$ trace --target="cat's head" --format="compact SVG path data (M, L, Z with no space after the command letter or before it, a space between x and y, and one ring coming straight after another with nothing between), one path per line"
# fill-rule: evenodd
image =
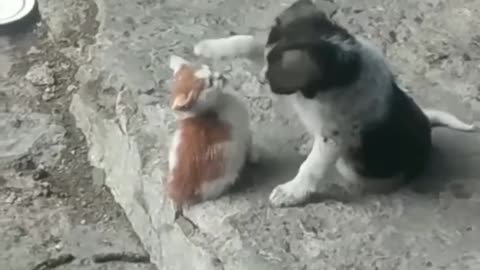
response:
M193 113L199 113L214 108L217 104L218 97L225 85L225 77L218 72L212 71L209 66L204 64L198 65L188 61L181 57L176 55L170 55L169 66L173 73L174 78L171 93L171 107L174 111Z

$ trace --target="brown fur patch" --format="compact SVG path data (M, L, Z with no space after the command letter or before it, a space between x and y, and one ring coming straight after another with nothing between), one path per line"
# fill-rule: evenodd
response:
M227 142L230 138L230 127L218 119L217 115L213 113L192 117L182 120L179 127L181 133L180 138L180 142L177 148L177 163L170 176L168 187L168 192L169 196L173 201L177 208L198 202L202 197L200 193L203 184L223 176L225 169L223 150L223 143Z
M191 108L198 98L205 86L205 82L204 79L198 78L195 75L195 69L191 66L184 64L176 73L174 79L172 93L172 98L171 105L172 109L177 110L187 110Z

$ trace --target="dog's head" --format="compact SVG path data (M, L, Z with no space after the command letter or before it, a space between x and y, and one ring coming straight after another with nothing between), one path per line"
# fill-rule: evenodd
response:
M268 81L273 93L287 95L300 91L307 97L314 97L318 91L323 91L350 82L358 73L358 56L347 46L355 43L354 37L334 22L310 0L298 0L285 10L275 19L275 23L270 30L266 46L266 65L264 77Z
M171 55L169 62L169 68L173 71L174 79L172 87L171 104L171 108L176 111L193 113L207 110L216 105L219 94L224 89L225 79L220 73L212 71L209 66L203 64L201 65L196 65L180 57L181 56Z

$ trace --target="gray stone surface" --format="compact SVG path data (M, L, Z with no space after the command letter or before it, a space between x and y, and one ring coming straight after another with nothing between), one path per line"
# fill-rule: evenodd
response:
M174 117L167 107L170 72L166 63L170 52L190 58L193 44L200 39L227 35L230 31L263 35L275 15L292 2L238 0L152 1L147 0L133 1L97 0L99 27L95 42L85 50L85 57L78 59L80 67L76 77L80 82L79 92L74 95L70 109L87 138L91 164L105 171L105 182L125 211L135 230L160 269L259 269L480 269L479 198L480 136L438 129L434 134L435 148L433 161L424 178L413 188L421 193L407 189L388 195L368 196L356 203L327 202L313 203L301 208L274 209L268 206L267 197L273 186L293 177L302 159L299 151L308 140L301 126L282 101L271 96L268 89L259 85L255 76L259 68L241 59L214 63L217 68L228 70L231 83L245 98L249 105L256 138L262 149L262 163L247 170L242 187L222 198L193 207L186 213L201 229L193 234L172 223L173 215L163 193L168 142L174 127ZM480 122L479 88L477 79L480 75L480 39L475 30L480 23L479 2L464 0L390 1L382 0L342 1L334 1L339 8L333 17L353 31L370 39L383 50L401 82L421 104L447 110L466 120Z
M65 131L62 127L57 125L51 120L49 115L36 113L26 115L22 115L14 113L0 113L0 167L5 167L12 162L35 151L37 149L45 149L36 159L35 163L50 166L54 164L59 160L59 154L64 148L62 141Z
M0 270L54 269L50 267L34 267L44 261L68 254L75 256L73 261L54 268L66 270L155 270L155 266L150 263L129 263L120 261L95 263L92 257L101 253L132 252L145 255L145 250L133 231L120 206L116 204L103 181L103 171L90 166L87 157L87 147L81 132L75 127L74 120L68 110L72 94L78 89L74 75L77 70L76 58L84 58L82 48L93 41L96 5L91 1L60 1L38 0L43 18L26 29L17 26L13 34L4 35L3 27L0 32Z

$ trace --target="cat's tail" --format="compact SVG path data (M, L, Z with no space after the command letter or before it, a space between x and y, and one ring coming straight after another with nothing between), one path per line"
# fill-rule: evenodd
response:
M441 126L450 128L455 130L464 131L474 131L476 128L474 124L468 124L460 120L452 114L442 111L431 109L423 109L423 111L429 120L432 127L437 127Z
M167 194L172 204L174 213L173 222L177 222L181 219L185 221L191 225L194 229L198 229L198 226L190 219L184 214L184 209L190 206L190 202L186 200L184 189L178 189L178 182L168 181L167 186Z
M194 46L194 54L198 56L215 59L223 58L246 57L252 57L256 56L260 53L263 55L264 45L253 36L251 35L234 35L229 37L213 39L206 39L199 42Z

